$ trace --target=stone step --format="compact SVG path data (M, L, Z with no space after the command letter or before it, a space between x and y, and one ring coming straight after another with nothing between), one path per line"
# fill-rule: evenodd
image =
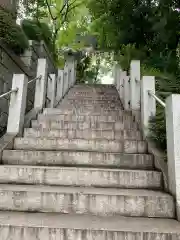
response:
M129 154L107 153L92 152L64 151L36 151L14 150L4 150L2 156L2 164L25 165L47 165L51 166L56 165L56 166L60 165L79 166L89 166L93 167L97 166L106 167L120 168L143 169L153 169L153 156L146 154Z
M145 217L174 218L175 214L174 202L173 197L168 194L156 191L133 189L95 188L73 187L37 186L31 185L23 186L25 185L9 185L0 185L0 210L17 211L40 212L64 213L87 214L109 216L118 215L122 216Z
M110 84L106 85L108 84L77 84L75 85L74 85L72 89L82 89L80 88L87 89L95 89L93 88L103 90L105 89L106 91L106 89L109 90L113 89L116 90L116 87L114 85Z
M119 122L117 121L122 122L134 122L134 117L129 115L124 115L116 116L116 117L105 115L107 116L100 116L82 115L78 115L78 116L70 114L54 114L56 115L48 114L39 114L38 116L38 120L40 121L47 120L64 121L73 121L73 122L78 120L78 122Z
M116 88L104 88L98 87L100 88L88 87L89 88L85 87L77 87L79 88L75 87L77 88L71 88L69 91L69 95L70 93L81 94L93 93L96 94L118 94Z
M180 240L180 229L178 221L171 219L161 219L132 217L110 216L99 216L70 214L46 213L23 213L17 212L5 211L0 213L1 239L4 240L11 240L9 239L18 240L65 240Z
M105 109L108 108L113 108L122 109L122 105L120 101L107 101L90 100L92 101L88 100L69 100L65 98L61 103L59 106L65 106L63 107L68 106L66 107L73 106L84 107L88 108L92 107L90 108L95 108L100 107Z
M67 121L59 120L61 121L49 120L42 120L38 121L36 120L32 120L31 124L33 128L37 128L42 127L40 128L55 129L66 129L83 130L87 129L98 130L108 130L116 132L116 131L125 130L134 130L134 131L138 130L138 125L137 123L132 121L127 121L107 122L97 122L99 121L93 122L81 121L79 122L77 117L77 121Z
M100 95L89 93L90 94L82 95L73 94L69 95L71 94L66 95L66 99L73 100L95 100L99 101L100 100L107 101L111 101L111 100L115 101L119 100L119 96L117 95L109 95L103 94L105 95Z
M116 117L105 115L107 116L100 116L82 115L78 115L78 116L70 114L54 114L56 115L48 114L39 114L38 116L38 120L41 121L45 120L68 121L77 121L77 119L79 123L80 121L85 122L121 122L134 122L134 117L130 115L125 115L116 116Z
M77 112L83 112L90 111L97 112L101 112L106 111L104 112L111 111L122 111L122 107L118 105L114 106L99 104L100 105L89 105L75 104L77 103L71 104L61 103L58 107L57 105L57 109L64 110L72 110L76 109Z
M14 143L14 149L29 150L56 150L54 151L61 150L71 150L90 151L107 152L111 152L138 153L147 153L147 144L145 141L127 140L122 141L116 140L108 140L102 139L104 140L96 139L91 140L81 139L72 139L50 138L15 138Z
M117 140L122 140L126 139L133 140L142 140L142 135L140 131L126 130L117 131L109 130L94 130L88 129L82 130L76 129L56 129L38 128L28 128L24 129L24 137L36 137L59 138L78 139L85 139L89 140L94 139L98 139Z
M89 109L89 110L85 108L81 109L75 109L77 108L72 109L68 109L64 108L66 109L52 108L46 108L43 110L43 114L67 114L84 115L107 115L116 116L123 115L124 112L121 110L103 110L99 109L97 110Z
M43 184L41 185L74 186L83 186L90 187L88 186L101 187L107 187L139 189L162 189L162 173L157 171L145 170L136 170L116 169L98 168L94 168L61 167L37 166L15 165L0 165L0 183L7 184L5 183L26 184L32 184L36 185Z
M85 112L92 111L96 113L103 113L103 112L107 113L107 111L115 111L113 112L118 111L122 111L122 107L118 105L116 106L109 106L111 105L107 106L103 105L102 106L100 105L96 106L98 105L89 105L75 104L77 103L73 104L65 104L61 103L56 109L58 109L62 111L75 111L75 109L78 114L78 112L82 113L80 112Z
M98 100L90 99L92 100L86 99L77 99L79 100L73 99L75 100L68 99L64 98L66 99L63 99L62 103L65 104L65 103L67 104L71 103L73 104L75 103L79 105L81 104L82 105L105 105L106 103L106 107L108 105L115 105L119 106L117 105L121 106L121 101L119 100Z

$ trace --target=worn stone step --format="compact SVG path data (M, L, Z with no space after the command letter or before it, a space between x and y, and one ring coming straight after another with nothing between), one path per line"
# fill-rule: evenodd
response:
M59 240L127 240L180 240L180 229L178 221L171 219L161 219L132 217L110 216L96 216L88 215L66 214L50 213L23 213L17 212L5 211L0 213L1 239L4 240L50 240L54 239Z
M124 115L116 116L116 117L105 115L107 116L100 116L82 115L78 115L78 116L70 114L54 114L56 115L48 114L39 114L38 116L38 120L40 121L47 120L64 121L77 121L77 119L79 123L80 121L85 122L128 122L134 122L134 117L130 115Z
M137 169L153 169L153 156L148 154L127 154L111 153L89 152L67 151L36 151L14 150L4 150L2 156L2 163L5 164L37 165L50 165L48 166L57 165L55 166L61 165L78 166L76 165L83 166L89 166L93 167L98 166L107 167Z
M140 131L126 130L117 131L109 130L97 130L87 129L83 130L73 129L56 129L38 128L28 128L24 129L24 137L38 137L59 138L78 139L85 139L89 140L94 139L98 139L117 140L122 140L126 139L133 140L142 140L142 135Z
M104 88L98 87L100 88L95 87L97 88L93 87L80 87L76 88L78 87L73 88L75 87L71 88L69 91L69 95L70 93L81 94L93 93L98 94L118 94L116 88Z
M38 166L14 165L0 165L0 183L30 184L39 185L39 184L46 185L71 186L82 186L107 187L141 189L162 189L162 173L157 171L144 170L140 170L114 169L101 168L69 167L60 167Z
M109 105L115 105L119 106L117 105L121 106L122 105L120 100L119 99L117 100L98 100L90 99L92 100L88 99L76 99L78 100L74 99L73 100L69 99L65 99L67 98L63 99L62 103L65 104L70 104L85 105L106 105L104 104Z
M38 120L32 120L31 124L33 128L37 128L42 127L40 128L57 129L66 129L83 130L87 129L98 130L108 130L116 132L116 131L125 130L134 130L134 131L138 130L138 125L137 123L132 121L127 121L107 122L97 122L99 121L94 122L82 121L78 121L78 119L77 117L77 121L65 121L61 120L59 121L47 119L43 120L36 121Z
M121 104L119 103L106 103L108 102L102 103L95 103L97 104L88 103L84 101L76 101L71 100L71 101L62 102L58 107L58 109L66 109L64 108L70 109L77 108L83 111L84 109L97 111L108 110L123 110L123 108Z
M81 113L82 112L92 111L96 113L96 112L99 113L97 112L103 113L105 110L105 114L108 111L121 111L122 109L122 107L118 105L119 106L112 106L108 105L110 106L96 105L97 106L93 105L82 105L84 106L77 104L65 104L61 103L56 109L69 111L77 110L76 111Z
M109 90L113 89L116 90L116 87L112 84L75 84L72 89L82 89L80 88L87 89L92 89L90 88L95 89L93 88L102 90L106 89L104 90L108 89L106 90L111 89Z
M114 152L135 153L147 153L147 144L145 141L127 140L122 141L116 140L108 140L102 139L104 140L96 139L91 140L81 139L71 139L51 138L15 138L14 143L14 148L16 149L33 150L56 150L54 151L61 150L74 150L89 151L110 152Z
M103 95L99 95L90 93L88 94L82 94L84 95L80 94L82 95L72 94L70 96L70 94L66 96L66 99L73 100L97 100L97 101L101 100L105 101L109 101L113 100L114 101L119 100L119 96L117 95L111 95L113 94L109 95L105 94Z
M101 215L106 216L111 215L115 215L139 217L150 217L171 218L175 217L175 209L173 197L165 193L154 191L137 189L95 188L73 187L37 186L31 185L24 186L24 185L0 185L0 210L38 212L48 212L86 214Z
M120 110L101 110L99 109L95 111L96 110L87 109L83 108L85 109L75 109L77 108L71 109L66 109L50 108L46 108L43 110L43 114L67 114L84 115L107 115L116 116L123 115L124 111Z

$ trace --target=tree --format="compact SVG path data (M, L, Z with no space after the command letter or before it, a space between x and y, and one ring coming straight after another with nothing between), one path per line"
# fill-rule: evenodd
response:
M129 70L129 64L132 58L140 59L142 64L142 73L156 76L156 89L162 99L166 97L171 93L175 93L180 92L180 67L179 63L180 59L177 53L180 38L180 5L178 0L98 0L89 0L88 5L93 21L91 27L98 37L99 47L102 50L113 51L115 58L125 70ZM165 126L163 110L158 107L157 110L157 115L155 119L152 119L151 135L156 142L160 144L162 148L165 148L166 137L165 132Z

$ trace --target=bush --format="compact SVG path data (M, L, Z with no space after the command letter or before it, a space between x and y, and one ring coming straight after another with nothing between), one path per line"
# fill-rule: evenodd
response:
M33 40L38 41L38 42L42 40L42 34L38 25L37 26L37 22L30 20L24 19L22 22L22 28L29 40Z
M29 40L34 40L38 42L40 42L42 39L46 44L47 46L51 53L53 51L52 42L52 34L51 30L47 24L42 22L39 22L35 20L31 20L25 19L22 22L22 28Z
M2 41L17 54L22 54L29 46L28 39L22 30L19 25L17 25L11 13L6 11L5 10L0 8L0 40Z

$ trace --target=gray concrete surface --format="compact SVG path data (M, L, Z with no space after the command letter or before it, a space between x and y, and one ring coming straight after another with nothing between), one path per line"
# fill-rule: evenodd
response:
M98 129L103 130L111 130L116 131L128 129L126 130L138 130L138 126L137 123L129 121L125 121L107 122L101 122L95 121L96 122L81 121L79 123L78 118L78 116L75 121L71 121L53 120L49 120L51 119L36 121L38 120L32 120L32 127L35 128L40 127L44 128L57 129L78 129L82 130L86 129L90 130L90 129L94 130Z
M51 166L53 165L57 166L62 165L66 165L73 166L71 165L84 166L100 166L104 167L123 168L127 169L131 166L131 169L153 169L153 156L146 154L135 154L113 153L87 152L79 151L42 151L20 150L4 150L2 156L2 161L4 164L19 165L17 164L24 165L47 165Z
M87 188L79 187L68 187L40 186L42 187L30 185L26 186L22 185L0 185L0 210L21 211L55 212L60 213L67 213L88 214L101 215L105 216L110 215L131 216L142 217L151 217L172 218L175 216L174 201L172 196L161 192L144 190L130 189Z
M63 167L35 166L13 165L0 165L0 183L5 183L28 184L58 185L75 186L92 186L107 187L130 188L137 188L158 189L162 188L162 174L156 171L140 170L111 169L101 168L91 168L69 167Z
M83 139L76 139L50 138L46 138L40 137L38 138L15 138L14 143L14 148L17 149L22 149L29 150L27 149L36 150L74 150L91 151L108 152L112 152L137 153L147 153L147 144L145 141L127 140L122 141L118 140L108 140L102 139L104 140L98 139L89 140Z
M28 128L24 129L24 137L45 137L52 138L52 137L56 138L81 139L98 139L117 140L125 140L123 139L132 140L142 140L142 136L140 132L141 131L127 130L116 131L110 130L97 130L87 129L83 130L75 129L55 129L37 128Z

